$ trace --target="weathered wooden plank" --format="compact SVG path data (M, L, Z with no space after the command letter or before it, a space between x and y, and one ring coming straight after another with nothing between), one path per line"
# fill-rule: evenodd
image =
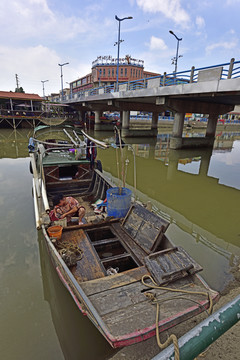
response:
M71 231L77 229L81 229L85 230L92 229L90 230L96 229L97 232L100 227L100 225L107 226L107 225L109 226L113 223L118 223L119 221L119 219L111 219L107 220L100 220L97 224L95 223L88 223L81 225L77 225L69 226L65 228L64 227L64 231Z
M186 276L190 273L194 273L199 271L200 266L184 251L183 253L183 249L179 247L180 248L174 248L168 249L154 253L145 258L145 262L146 266L157 283L162 284L168 281L173 281L182 277Z
M76 266L72 267L71 271L78 281L81 282L90 280L103 277L105 276L105 272L99 261L98 257L94 249L85 234L83 230L79 229L80 230L75 230L71 232L63 232L62 237L62 241L67 241L72 243L77 244L83 253L82 259L78 261Z
M118 310L121 308L125 308L131 305L139 302L146 301L146 296L141 292L146 288L140 281L135 283L130 284L120 287L99 293L95 295L90 295L90 299L94 306L97 310L101 316Z
M155 214L149 211L143 207L135 203L130 210L128 214L124 220L123 225L124 230L128 233L141 248L148 253L153 249L156 241L160 242L161 238L161 233L165 232L169 224L170 223Z
M91 295L101 293L108 290L113 289L120 287L139 281L142 277L144 275L148 274L148 273L147 269L144 266L133 269L114 275L107 276L102 278L81 283L81 285L87 295Z
M123 230L119 223L113 223L111 226L112 229L117 233L119 238L125 245L128 249L131 254L133 254L134 258L134 259L138 260L139 265L143 265L144 263L144 259L147 254L128 234Z
M101 315L105 315L116 311L122 308L125 308L133 304L138 304L136 303L147 301L147 299L143 292L152 290L143 285L141 281L132 283L117 288L106 290L90 296L92 302ZM190 275L185 281L179 282L177 286L185 286L190 283L192 283L192 279ZM153 293L157 292L158 296L167 293L173 295L168 290L164 289L160 289L156 290L154 288ZM168 286L174 288L175 288L176 283Z
M194 269L190 270L190 273L193 274L202 270L204 269L188 254L183 248L179 246L178 248L180 252L181 250L181 255L185 254L185 259L187 258L190 264L191 262L194 266Z
M156 314L156 308L149 300L144 302L140 302L136 304L132 304L126 307L110 313L103 315L103 319L113 335L118 336L133 332L137 330L152 326L155 324ZM182 322L192 315L190 314L186 315L185 310L197 305L196 303L191 301L191 299L198 302L205 300L208 298L201 295L185 295L183 299L178 298L182 295L171 294L169 292L156 297L162 302L160 306L160 322L175 315L179 314L178 323ZM202 286L194 286L190 283L190 287L186 287L186 290L197 291L203 291ZM165 300L171 298L171 300Z

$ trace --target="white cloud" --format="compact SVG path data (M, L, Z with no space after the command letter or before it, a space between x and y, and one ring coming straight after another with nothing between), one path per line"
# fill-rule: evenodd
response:
M137 0L138 5L143 11L151 13L156 13L160 12L161 13L167 18L172 20L183 27L188 27L188 23L190 20L189 14L184 10L181 4L181 0Z
M1 32L0 37L4 41L7 34L12 36L7 36L8 41L29 39L33 38L37 39L45 37L46 41L52 39L55 41L61 42L75 37L81 33L85 33L90 30L91 24L84 17L80 18L76 16L66 16L62 13L59 13L50 9L46 0L17 0L13 1L5 0L1 0L0 5L0 22L1 28L5 30Z
M149 46L150 50L154 51L155 50L167 50L167 46L164 41L163 39L153 36L152 35L150 41Z
M61 60L60 56L58 55L56 51L41 45L33 47L14 47L0 46L0 61L1 65L0 72L1 84L4 84L4 89L2 86L1 90L5 90L7 91L15 89L15 73L19 75L20 84L26 92L42 94L41 89L42 87L41 80L50 80L45 85L46 93L55 92L59 91L60 87L60 69L58 64ZM79 64L73 68L70 61L70 65L65 66L63 70L64 76L64 86L67 86L66 81L71 81L79 76L82 76L88 72L90 68L89 65Z
M225 42L220 42L214 43L210 45L209 44L206 48L206 52L210 52L217 49L222 49L229 50L234 49L237 45L237 40L231 40L233 41Z
M196 19L196 24L199 30L200 29L201 29L205 27L205 21L203 17L199 16L197 16Z

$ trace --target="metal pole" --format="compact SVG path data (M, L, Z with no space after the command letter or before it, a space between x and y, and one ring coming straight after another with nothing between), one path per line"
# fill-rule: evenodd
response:
M62 68L64 65L68 65L70 63L67 62L62 64L57 64L60 66L61 70L61 92L62 96L61 97L63 101L63 73Z
M116 86L116 91L118 91L119 73L119 61L120 45L120 26L121 22L122 21L118 20L119 21L118 36L118 44L117 59L117 75L116 73L117 77L116 75L117 80L116 82L117 88Z
M173 35L176 38L177 42L176 56L174 60L174 57L173 59L175 66L175 72L174 70L175 75L174 76L176 82L177 67L178 59L178 58L182 56L180 54L180 56L178 55L179 51L179 42L183 39L181 38L180 38L171 30L168 32Z
M101 69L97 70L99 71L99 88L101 84Z
M43 98L45 98L45 90L44 83L50 81L48 80L43 80L45 81L41 81L43 86Z
M63 101L63 77L62 66L64 65L61 65L61 87L62 99Z
M118 18L117 14L116 16L115 14L115 19L119 22L118 33L118 42L113 45L117 45L116 44L118 45L117 58L117 66L116 83L116 91L118 91L119 75L119 62L120 46L120 42L124 41L122 40L120 40L120 25L121 21L128 19L133 19L133 17L131 16L122 18Z
M216 340L240 320L240 294L235 299L224 306L180 338L178 342L179 346L180 354L180 359L189 360L194 359ZM174 359L174 349L173 345L171 345L153 358L151 360L169 360Z
M176 54L175 69L175 75L176 77L177 69L178 56L179 50L179 41L181 40L177 39L177 47Z

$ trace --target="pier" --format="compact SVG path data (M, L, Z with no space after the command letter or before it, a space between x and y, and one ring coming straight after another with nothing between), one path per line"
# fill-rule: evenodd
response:
M0 127L9 127L15 129L22 127L34 127L40 123L39 117L42 112L42 99L39 95L35 94L31 94L14 92L0 91Z

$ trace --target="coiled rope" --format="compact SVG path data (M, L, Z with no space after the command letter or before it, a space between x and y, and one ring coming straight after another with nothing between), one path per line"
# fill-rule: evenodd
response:
M149 292L145 292L145 295L152 303L156 305L156 319L155 323L156 329L156 338L158 346L162 350L164 349L172 343L173 343L174 347L175 356L175 360L180 360L180 356L178 340L175 334L171 334L165 342L161 343L159 331L159 325L160 303L171 300L178 299L182 299L189 300L195 302L197 302L191 299L187 299L182 296L177 296L165 299L162 301L157 299L156 295ZM208 292L194 291L179 289L171 288L163 286L159 286L150 275L144 275L141 280L143 285L149 288L154 289L166 290L171 292L175 292L185 294L200 295L207 296L209 303L209 314L211 314L213 309L213 302L212 298ZM150 279L152 283L146 283L145 280ZM197 303L201 306L203 305Z

